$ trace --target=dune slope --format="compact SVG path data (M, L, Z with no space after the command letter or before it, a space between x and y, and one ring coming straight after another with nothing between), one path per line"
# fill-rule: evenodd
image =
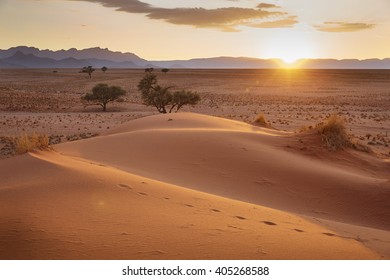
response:
M17 157L0 162L3 178L0 190L0 259L7 259L324 259L373 259L381 257L356 241L342 238L325 228L309 222L297 216L268 208L215 196L167 184L134 175L109 167L71 159L52 152L42 152Z
M382 170L378 176L355 166L344 168L281 148L292 137L287 133L258 128L243 123L194 114L186 113L154 116L132 121L115 130L113 134L54 146L56 151L36 152L0 161L0 259L370 259L389 258L390 254L367 248L365 241L347 233L344 225L364 230L367 236L378 230L385 240L389 229L389 187L387 173ZM341 229L337 231L330 230L328 225L318 218L325 218L336 223ZM378 168L387 168L386 163L378 162Z
M244 123L196 114L184 113L153 116L129 122L109 135L72 143L61 144L56 149L63 154L109 165L131 173L161 181L225 197L312 216L388 230L390 229L390 173L390 164L385 162L378 163L382 172L374 174L358 164L347 166L340 166L335 162L317 160L283 148L283 143L290 142L291 137L288 133L258 128Z

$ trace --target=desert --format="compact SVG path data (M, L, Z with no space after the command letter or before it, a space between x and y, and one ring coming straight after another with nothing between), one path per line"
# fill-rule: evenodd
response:
M144 69L109 69L105 72L96 70L91 78L75 69L0 69L0 224L0 259L390 259L390 113L390 70L244 69L171 69L166 73L154 69L160 83L178 90L184 89L197 92L202 99L196 106L185 106L177 113L159 114L156 109L143 104L137 85L145 74ZM335 113L343 118L352 146L337 150L329 149L315 128ZM123 101L109 103L105 112L98 106L84 106L80 98L98 83L120 86L127 92ZM14 142L19 136L35 134L47 135L50 146L42 150L36 149L24 154L17 154ZM266 119L262 126L253 122L260 113Z

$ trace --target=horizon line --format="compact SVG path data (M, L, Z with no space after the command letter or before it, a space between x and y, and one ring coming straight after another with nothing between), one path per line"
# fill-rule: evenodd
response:
M106 50L112 52L124 54L132 54L137 56L142 59L149 61L163 62L166 61L185 61L197 59L227 58L257 59L260 60L279 60L287 64L293 64L299 61L304 60L334 60L338 61L347 60L356 60L360 61L371 60L383 60L390 59L390 56L386 57L377 57L355 58L357 57L351 58L345 58L323 57L306 57L298 58L292 62L287 62L282 59L284 58L276 57L270 57L270 58L250 56L232 56L226 55L203 57L180 58L166 59L149 59L142 57L135 53L130 51L113 50L107 47L96 46L92 47L88 47L79 49L75 47L72 47L68 49L58 49L40 48L33 46L21 45L9 47L5 49L0 49L0 51L6 51L15 48L25 47L26 48L33 48L39 51L50 51L54 52L75 50L80 51L94 49Z

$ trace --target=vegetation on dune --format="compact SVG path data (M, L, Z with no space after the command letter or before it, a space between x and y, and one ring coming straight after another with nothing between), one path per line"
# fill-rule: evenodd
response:
M344 118L336 114L330 116L322 122L319 123L314 126L311 125L302 127L299 129L299 133L304 133L308 131L314 131L319 134L323 142L327 149L331 151L335 151L342 150L346 148L352 148L356 150L370 153L373 151L368 147L351 138L347 133L346 124Z
M339 150L351 146L351 142L347 134L346 129L345 122L343 118L337 115L332 115L324 122L317 125L318 133L320 134L323 141L329 150Z
M81 97L83 103L84 101L85 105L85 106L92 105L98 105L102 107L103 111L106 111L106 107L109 102L111 102L118 101L118 102L122 101L121 97L125 96L126 93L127 92L120 87L116 86L108 86L107 84L99 83L101 84L97 84L92 90L92 93L88 93Z
M15 152L18 154L23 154L34 150L35 149L45 149L49 147L49 138L47 135L43 134L39 134L33 133L33 134L29 136L26 134L24 134L14 139L14 144Z
M270 125L263 114L261 113L257 115L253 122L253 124L264 127L270 127Z
M165 87L158 85L157 76L149 72L141 79L138 85L138 89L141 93L141 97L145 105L150 106L154 106L159 112L164 114L168 112L167 107L170 106L169 113L172 113L176 108L175 112L179 111L184 105L196 105L201 99L199 95L195 92L190 91L186 90L176 91L172 93L170 90L173 87Z

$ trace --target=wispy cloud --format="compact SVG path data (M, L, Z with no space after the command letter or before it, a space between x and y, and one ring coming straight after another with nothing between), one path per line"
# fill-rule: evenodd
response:
M273 4L265 3L261 3L257 5L257 8L263 9L274 8L280 8L282 7Z
M318 31L329 32L354 32L373 28L377 25L373 24L363 23L353 22L355 23L346 22L337 22L329 21L319 25L314 25L314 26Z
M254 23L247 26L258 28L291 28L295 26L298 22L297 17L295 16L290 16L290 17L283 19L273 21Z
M107 7L112 7L119 11L130 13L137 13L144 14L149 18L163 21L178 25L187 25L199 28L216 28L227 32L239 31L239 26L244 26L258 28L273 28L278 27L280 28L291 27L298 22L285 12L281 10L281 7L271 4L264 3L258 4L255 8L227 7L211 9L201 8L165 8L153 6L147 3L136 0L68 0L69 1L81 1L97 3Z

